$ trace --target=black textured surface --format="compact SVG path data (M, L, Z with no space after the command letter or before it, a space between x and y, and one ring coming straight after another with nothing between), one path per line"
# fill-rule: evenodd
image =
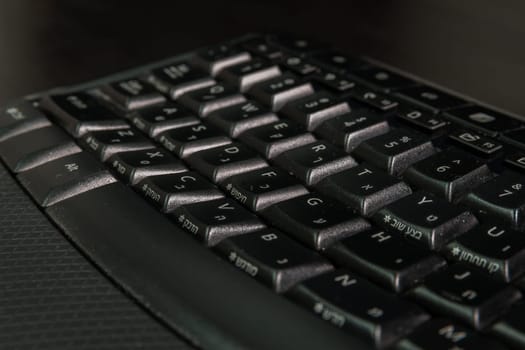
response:
M0 163L0 349L185 349L191 348L144 311L113 285L81 255L74 248L46 219L18 187Z

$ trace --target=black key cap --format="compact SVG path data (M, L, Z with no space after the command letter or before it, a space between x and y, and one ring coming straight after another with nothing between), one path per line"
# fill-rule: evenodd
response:
M368 139L387 133L390 129L388 122L384 115L371 110L357 107L358 108L352 108L351 112L331 119L326 121L314 131L324 138L342 147L348 152L352 151L362 142Z
M388 233L376 228L372 229L349 237L329 247L327 251L328 256L341 265L352 269L383 285L396 292L401 292L421 281L424 277L445 265L445 260L438 256L413 245L397 235Z
M298 37L294 36L286 35L280 35L278 36L271 36L268 41L276 44L299 54L306 54L318 51L326 47L326 45L307 38Z
M41 106L48 111L53 119L75 137L78 137L90 131L119 129L128 127L128 124L108 109L104 107L92 96L82 92L60 95L54 95L46 97L41 101Z
M178 101L202 117L204 117L216 110L237 104L242 103L246 100L243 95L239 94L235 88L221 83L192 91L187 93L180 97Z
M298 177L304 183L309 186L314 185L326 177L357 165L354 159L349 155L340 149L332 145L326 141L319 141L284 152L275 158L275 162L283 168Z
M406 104L402 104L396 111L396 115L403 121L412 126L426 133L430 134L434 134L438 136L446 132L449 124L446 120L439 116L438 116L431 112Z
M183 61L171 64L152 70L152 74L147 77L147 81L154 86L160 91L168 95L173 99L177 99L184 94L190 91L207 87L215 84L216 82L205 72L193 66L187 62Z
M352 75L357 77L365 82L365 83L370 84L377 88L389 91L407 87L417 85L417 83L411 80L400 75L379 67L372 67L366 69L353 71Z
M270 167L266 167L244 174L234 176L225 180L221 185L227 192L232 197L249 208L253 211L258 211L278 202L306 194L308 193L307 189L296 181L291 175L277 168Z
M254 55L262 57L273 62L280 61L283 55L283 50L279 47L273 44L268 43L266 39L262 38L254 38L245 42L240 45Z
M33 130L51 125L51 123L44 114L35 107L30 102L22 101L7 105L3 110L0 110L0 143L10 138L24 133Z
M331 265L326 260L316 253L306 248L275 229L266 229L261 231L240 235L226 239L218 244L217 248L225 258L238 268L267 285L278 292L284 292L294 285L306 279L327 271L331 269Z
M100 131L90 132L82 136L81 143L88 149L94 152L102 161L106 161L113 154L121 152L141 150L145 149L154 148L153 144L146 138L133 129L128 129Z
M219 45L199 51L194 58L195 64L203 68L213 76L217 75L222 70L228 67L240 64L250 60L251 56L248 52L237 49L228 45Z
M291 71L296 74L300 76L306 76L317 72L320 70L319 67L305 59L297 55L292 55L284 54L281 58L280 62L284 67L287 70Z
M487 134L490 136L495 136L503 132L519 128L521 124L518 120L513 119L498 112L479 106L468 106L462 108L454 109L447 111L446 116L454 121Z
M411 102L436 112L443 110L447 110L469 104L467 102L459 98L433 88L425 86L416 86L400 90L397 95Z
M374 165L386 170L391 174L396 176L402 173L412 164L426 158L436 152L430 140L421 134L404 129L396 129L388 133L374 138L361 143L355 150L355 154Z
M186 167L179 161L173 157L165 150L158 148L151 149L125 152L115 154L108 159L108 163L114 170L116 174L126 182L133 185L145 178L151 176L170 174L186 171Z
M226 198L210 201L192 204L183 205L174 210L173 216L182 228L198 237L208 246L214 246L223 239L231 236L243 234L263 229L265 226L256 216L252 214L232 199Z
M451 148L438 153L411 166L404 174L405 179L416 186L443 196L449 201L454 201L481 184L489 180L492 176L491 172L486 164L480 159L462 151Z
M480 155L485 156L489 156L493 155L502 149L503 145L497 141L474 132L456 129L451 131L449 137L460 145Z
M525 153L521 152L517 152L519 153L514 153L506 157L505 162L516 170L523 172L525 171Z
M369 228L369 223L361 217L355 215L340 204L331 199L316 193L311 193L272 205L261 212L264 217L270 222L285 232L291 234L311 247L318 249L324 249L336 241Z
M439 318L433 319L426 322L406 337L397 343L395 350L414 350L418 349L433 350L440 350L444 349L455 350L476 350L480 349L505 350L506 348L492 339L482 336L478 333L469 329L458 323L446 319Z
M278 76L282 73L281 72L278 66L270 62L260 59L255 59L224 69L219 75L219 77L228 83L237 87L241 92L245 92L255 84Z
M253 151L243 144L235 143L225 145L205 150L194 153L187 158L187 161L190 166L216 183L221 181L228 177L251 171L269 165Z
M252 101L247 101L247 102L222 109L219 110L212 113L207 117L207 121L211 124L221 129L231 137L236 138L246 130L278 121L278 117L272 112L271 112L257 103Z
M429 316L416 306L393 295L388 293L363 279L346 270L336 270L310 279L292 289L291 293L295 300L309 309L322 319L353 334L357 333L371 341L378 349L391 345L399 338L407 334L420 324L427 320Z
M524 317L525 313L525 304L520 303L512 308L507 314L502 317L500 321L496 322L491 329L491 333L496 336L509 345L517 349L524 348L525 346L525 321Z
M283 115L294 120L303 126L309 131L313 131L315 129L323 122L327 120L350 111L350 107L348 103L333 96L325 92L320 92L289 103L281 110Z
M498 317L513 303L520 299L521 295L519 291L489 277L484 273L474 268L461 264L454 264L427 277L424 284L417 287L408 293L421 303L436 313L456 318L468 324L476 329L483 329Z
M84 152L80 152L75 154L60 158L34 168L19 174L18 179L39 205L47 207L66 199L101 186L107 185L116 181L114 177L108 172L103 165L96 160L91 155Z
M328 50L312 55L313 59L318 63L330 69L334 69L341 73L358 69L368 66L365 62L355 57L350 56L340 52L332 50Z
M506 222L515 228L522 228L525 224L525 179L522 175L511 171L507 171L480 186L466 196L464 203L480 211L481 214L487 214L492 215Z
M315 137L311 134L305 131L302 127L291 121L283 121L285 120L261 126L247 131L240 136L240 140L249 145L265 156L265 158L271 159L285 151L311 143L315 141Z
M450 259L466 263L484 270L494 277L506 282L513 280L518 276L525 271L525 237L522 232L512 230L500 225L491 223L488 223L474 228L447 245L446 250L447 254Z
M412 193L411 190L407 184L395 177L391 176L380 170L365 164L363 164L353 168L328 177L320 182L316 187L318 191L334 198L342 202L356 211L365 216L369 216L380 208Z
M131 78L133 79L127 79L108 84L101 87L102 92L109 96L117 105L126 110L133 110L157 104L165 103L166 99L163 95L158 92L154 87L147 83Z
M213 200L223 198L224 196L221 191L207 180L197 173L189 171L172 174L155 176L145 178L136 185L137 190L164 212L170 212L181 205Z
M247 92L256 99L267 106L271 107L272 111L277 111L283 107L287 103L295 99L307 96L314 93L314 90L312 86L309 82L305 82L290 73L286 73L278 77L256 84Z
M523 150L525 150L525 129L521 129L515 131L509 132L503 135L503 140Z
M193 153L198 151L223 145L230 143L232 141L215 127L201 123L175 129L169 130L159 134L158 139L161 144L180 158L184 158Z
M151 107L137 111L131 116L133 124L140 130L148 134L152 139L162 132L170 129L197 124L199 123L199 118L197 117L190 111L176 103L169 102L163 105Z
M469 230L477 224L477 219L469 212L458 206L451 204L440 198L426 192L420 191L399 200L378 211L373 217L375 222L389 231L397 232L411 240L432 249L438 250L451 239Z
M344 92L351 89L356 85L354 81L340 74L335 73L326 71L328 72L322 72L312 75L312 80L322 85L330 90L337 92Z
M51 161L71 154L80 152L81 150L73 141L70 136L63 132L60 128L53 126L38 128L10 138L0 143L0 157L9 168L14 172L19 172L27 170Z
M353 98L375 109L383 111L388 111L394 109L398 106L398 102L393 99L389 96L380 92L374 90L363 86L357 86L350 90L348 94Z

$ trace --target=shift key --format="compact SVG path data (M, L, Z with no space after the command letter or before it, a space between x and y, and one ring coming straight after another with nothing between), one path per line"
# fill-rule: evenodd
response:
M61 158L44 164L19 174L18 179L39 205L47 207L63 200L98 187L106 185L117 181L104 167L89 154L83 152Z

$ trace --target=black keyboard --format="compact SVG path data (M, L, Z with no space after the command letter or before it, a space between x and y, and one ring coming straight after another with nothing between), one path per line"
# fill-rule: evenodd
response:
M492 349L525 348L525 273L525 123L519 119L436 87L375 62L341 52L312 41L281 36L248 36L75 87L61 88L13 102L0 112L0 157L26 191L57 226L107 273L138 299L155 306L160 317L170 319L170 295L159 292L171 268L178 268L194 289L213 281L222 292L221 281L213 274L197 274L204 260L257 280L293 308L299 306L340 332L355 335L376 348L415 349ZM203 253L187 255L186 236L201 242ZM215 290L195 289L194 298L207 299ZM244 284L228 286L238 297L243 295ZM219 317L228 318L227 311L218 307ZM138 276L150 276L151 284Z

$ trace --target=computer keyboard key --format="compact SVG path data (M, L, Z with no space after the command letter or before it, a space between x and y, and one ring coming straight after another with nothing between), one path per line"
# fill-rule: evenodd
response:
M450 131L449 137L458 144L471 151L482 156L490 156L495 155L499 151L503 149L502 143L490 138L477 133L461 129L457 129Z
M312 131L318 127L321 123L336 116L349 112L350 108L349 104L345 101L341 100L330 94L325 92L320 92L309 96L304 97L295 101L289 103L281 110L281 114L286 117L292 119L305 127L308 131Z
M318 183L316 189L320 192L334 198L350 207L364 216L370 216L379 209L412 193L411 189L405 182L382 171L366 164L362 164L347 170L330 176Z
M259 155L244 145L235 142L230 144L196 152L189 156L186 160L191 167L207 177L215 183L219 182L228 177L233 176L267 166L266 161L259 157Z
M18 179L22 185L31 195L36 202L43 207L47 207L71 197L90 190L115 182L116 180L103 165L96 160L93 156L84 152L75 153L49 162L18 174Z
M181 158L184 158L193 153L199 151L228 144L232 141L218 129L210 125L200 123L198 124L182 127L175 129L168 130L158 135L159 142L166 148Z
M389 174L397 176L401 174L411 165L430 156L435 153L435 149L431 141L423 135L406 129L395 129L387 133L370 139L360 144L354 151L356 155L368 162L382 169L387 170Z
M374 221L379 225L388 231L399 233L411 241L416 242L434 250L438 250L455 237L468 231L477 224L477 219L467 210L458 205L454 205L441 198L427 192L419 191L403 198L379 210L373 217Z
M193 90L181 96L178 100L180 103L196 113L201 117L205 117L212 112L219 109L245 102L245 97L238 92L238 90L231 86L220 83L199 89Z
M313 86L308 82L302 80L296 76L289 73L285 73L277 77L254 85L248 92L248 94L255 98L255 99L268 106L274 111L278 111L287 103L293 100L313 94L314 92Z
M517 120L487 108L479 106L469 106L455 109L447 111L446 116L452 120L465 126L494 137L501 133L511 130L519 128L522 124Z
M502 220L514 228L523 228L525 224L525 179L523 175L510 171L505 171L493 179L478 187L464 198L465 204L480 212L481 215L489 215Z
M214 246L222 240L228 237L257 231L266 227L258 218L232 199L226 198L216 200L183 205L175 209L173 213L174 220L184 229L193 234L203 241L208 246Z
M140 150L153 148L154 146L147 138L141 135L138 131L129 128L127 129L98 131L90 132L82 136L81 143L84 147L96 154L99 159L105 161L112 155L116 153L123 152Z
M213 76L216 76L219 72L228 67L240 64L249 61L251 57L250 53L238 49L232 46L226 45L218 45L216 46L207 48L197 53L194 57L194 63L204 69Z
M511 307L513 308L491 327L490 331L491 335L498 337L502 341L506 343L510 346L516 349L520 349L525 347L525 304L521 303Z
M348 152L353 151L358 145L364 141L386 133L390 131L390 127L386 117L382 114L369 109L352 107L351 112L328 120L321 124L314 132L323 138L334 143L339 146L344 148Z
M219 74L219 78L234 86L238 87L241 92L245 92L255 84L278 76L282 73L277 65L268 61L256 58L250 61L245 62L238 65L232 66L225 69Z
M47 126L29 131L7 139L0 143L0 157L3 161L12 171L16 173L24 171L61 157L80 152L81 150L66 133L56 126Z
M395 109L399 103L390 96L378 91L359 85L349 90L348 95L355 99L372 108L377 110L384 111L389 111Z
M45 115L28 101L22 101L7 105L7 106L0 110L0 142L3 142L8 139L26 132L51 125L51 123Z
M114 171L114 173L126 182L134 185L146 177L176 173L185 171L186 167L165 150L160 148L154 148L150 149L117 153L110 157L107 162Z
M312 311L316 315L327 322L352 334L357 333L366 338L374 344L376 348L384 348L390 346L401 337L406 335L429 318L427 314L415 305L381 289L345 269L340 269L320 275L303 282L291 290L291 295L296 301Z
M424 283L409 292L410 296L435 313L461 320L477 330L483 329L495 320L515 302L521 298L521 293L516 289L493 279L483 272L467 265L458 263L447 267L427 277Z
M132 78L119 81L108 84L101 87L101 91L110 97L111 100L125 110L134 110L157 104L165 103L166 98L161 94L151 85L136 78Z
M41 107L50 113L50 117L75 137L79 137L90 131L109 130L120 129L129 127L126 121L121 118L107 108L103 106L92 96L83 92L48 96L42 99L41 103Z
M375 227L367 231L359 233L344 239L328 248L326 254L340 265L349 268L398 293L404 291L423 280L425 276L444 266L446 261L437 255L411 244L398 235L388 233Z
M231 197L235 199L253 211L259 211L273 204L306 194L309 191L293 177L287 173L278 168L270 167L266 167L243 174L230 177L223 181L221 185Z
M449 349L450 350L476 350L480 349L503 350L508 349L491 338L486 337L468 328L457 322L442 318L435 318L424 323L396 344L395 350L414 350L418 349L435 350Z
M241 44L241 46L255 56L261 57L273 62L277 62L281 60L281 59L284 54L283 49L279 47L274 44L268 43L265 38L254 38L246 41Z
M147 177L142 180L135 186L138 191L152 203L164 212L171 212L176 208L182 205L214 200L219 199L224 197L223 193L215 186L199 174L192 171L185 171L172 174L153 176Z
M505 163L514 169L524 173L525 169L525 152L516 152L518 153L513 153L505 157Z
M442 196L451 202L455 201L466 193L490 179L492 174L488 166L480 159L472 155L457 149L450 148L442 151L413 165L403 174L406 181L415 186L432 192Z
M136 111L132 114L131 119L135 127L147 134L149 137L154 138L162 132L167 130L192 125L197 124L201 121L196 115L185 108L176 103L168 102L159 106L154 106Z
M446 132L450 123L443 118L429 111L406 104L401 104L396 111L396 116L398 117L407 124L419 130L431 135L440 136Z
M283 66L285 70L288 70L300 76L307 76L320 71L319 67L308 60L303 58L298 55L283 54L279 63Z
M281 153L316 141L314 136L296 123L292 121L282 120L246 131L240 136L240 140L264 155L265 158L270 159L274 158Z
M272 224L280 229L284 232L292 235L312 248L320 250L326 248L336 241L365 230L370 226L366 220L354 214L339 203L323 195L316 193L310 193L305 195L293 198L273 205L261 211L262 216Z
M463 106L468 104L468 102L439 90L426 86L415 86L399 90L396 95L411 102L433 111L433 112L437 112L441 110L446 110Z
M353 158L342 150L334 146L327 141L318 141L313 143L290 150L282 153L274 159L274 162L297 177L308 186L312 186L328 176L356 166L357 164Z
M185 61L181 61L151 70L153 71L147 76L146 80L160 91L165 94L169 95L171 99L175 100L184 94L190 91L207 87L215 84L216 83L213 78L209 76L209 74Z
M283 47L288 50L292 51L299 54L309 54L320 51L326 47L326 45L322 43L312 40L308 38L298 37L287 35L273 35L268 38L269 42Z
M327 50L312 55L313 60L323 66L330 70L334 70L340 73L344 73L349 71L353 71L357 69L361 69L367 66L367 63L361 60L356 57L353 57L344 53L333 50Z
M317 253L310 250L275 229L266 229L264 230L232 237L224 240L217 245L217 249L229 262L249 275L261 281L279 293L284 292L294 285L306 279L327 271L332 268L331 264Z
M496 278L509 283L525 271L525 237L522 232L515 231L498 224L491 223L487 223L482 225L475 227L470 231L462 235L455 240L448 244L445 250L449 258L482 269L489 274Z
M379 67L371 67L365 69L352 71L351 75L354 76L368 84L370 84L377 88L387 91L389 91L407 87L417 85L417 83L407 78L400 75Z
M516 147L520 148L521 150L525 150L525 128L517 130L506 133L503 135L502 140L515 146Z
M327 71L322 71L311 76L312 81L316 82L320 84L324 87L335 92L341 93L351 89L356 85L354 81L343 75Z
M207 117L207 121L211 124L219 128L233 138L236 138L245 131L256 127L272 123L279 120L277 116L272 112L258 103L253 101L246 101L246 102L219 110L212 113Z

